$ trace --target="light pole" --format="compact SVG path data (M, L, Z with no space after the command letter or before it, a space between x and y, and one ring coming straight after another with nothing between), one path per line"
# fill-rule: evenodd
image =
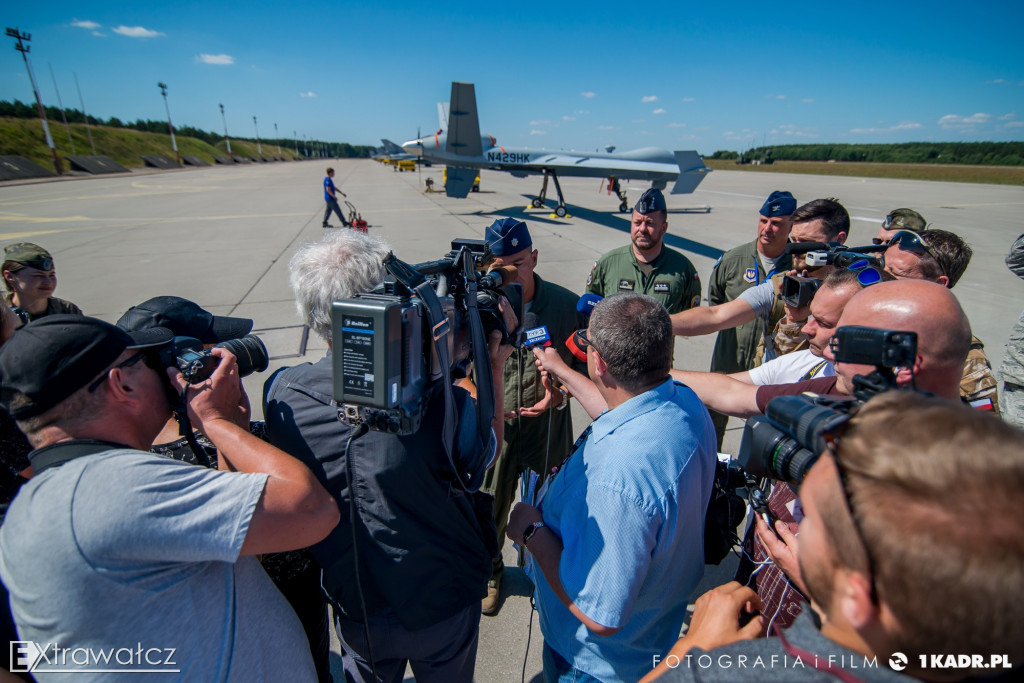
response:
M48 124L35 82L33 73L27 57L30 47L24 44L32 39L29 33L22 33L16 28L6 28L6 35L17 40L16 50L21 52L25 63L33 90L46 141L52 153L56 170L59 176L63 174L62 164L57 152L49 129Z
M262 154L260 140L258 130L257 116L253 115L253 120L256 133L256 137L258 150L258 157L259 155L262 161Z
M275 136L277 147L277 152L279 159L281 156L280 141L278 135L278 127L276 121L274 124Z
M220 109L225 132L225 139L227 150L228 155L231 156L232 152L231 151L230 141L228 136L228 132L226 124L226 120L224 106L223 104L219 104Z
M158 86L160 89L165 102L165 108L167 115L172 147L176 156L177 164L181 167L181 158L176 143L173 126L171 120L171 116L169 110L169 106L167 98L167 85L162 82L158 82Z
M52 67L52 63L48 64L58 101L59 106L61 110L62 119L65 126L71 149L73 155L76 154L75 148L70 129L66 116L66 112L63 106L62 100Z
M96 151L92 136L91 135L91 130L89 122L89 118L87 114L78 81L76 72L73 72L74 78L79 96L82 109L83 118L85 119L85 124L93 155L96 155Z
M297 131L293 130L293 138L295 146L295 153L297 157L299 153L297 137Z

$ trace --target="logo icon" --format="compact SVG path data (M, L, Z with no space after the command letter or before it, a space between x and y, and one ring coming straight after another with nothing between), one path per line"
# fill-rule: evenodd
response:
M902 671L907 667L908 659L906 655L900 652L893 652L889 659L889 664L892 669L896 671Z
M33 641L10 641L10 652L11 672L33 672L43 653L43 652Z

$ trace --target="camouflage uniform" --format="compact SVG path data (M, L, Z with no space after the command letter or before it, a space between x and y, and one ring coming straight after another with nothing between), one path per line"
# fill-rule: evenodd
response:
M73 303L56 297L50 297L47 301L47 307L41 312L36 314L32 314L17 306L12 303L13 294L9 293L7 296L7 300L12 310L18 317L22 324L26 324L32 321L49 315L58 314L70 314L83 315L82 310Z
M650 296L663 304L671 315L700 305L701 285L699 277L693 264L680 252L663 246L661 254L649 264L643 264L636 258L632 244L605 253L595 263L587 281L587 291L604 297L620 293L635 292Z
M1011 331L1000 374L1003 381L1002 399L1004 408L1004 419L1018 427L1024 429L1024 311ZM1007 267L1017 276L1024 279L1024 235L1021 235L1013 244L1005 260Z

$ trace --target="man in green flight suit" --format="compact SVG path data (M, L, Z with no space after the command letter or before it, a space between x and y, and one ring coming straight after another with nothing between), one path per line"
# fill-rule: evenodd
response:
M765 282L777 273L784 273L792 268L792 261L786 247L792 226L792 215L797 207L796 200L789 191L773 191L760 209L757 237L754 241L731 249L720 258L713 268L708 290L709 305L714 306L734 300L744 291ZM763 326L755 320L733 328L720 331L716 340L710 370L730 374L749 370L755 365L756 351ZM728 420L726 416L711 410L712 419L715 424L720 449Z
M596 261L587 281L587 291L605 297L620 293L635 292L650 296L664 305L670 314L676 313L700 305L701 284L694 265L681 253L663 245L663 239L668 227L666 202L661 190L653 188L645 191L634 207L631 224L631 244L606 253Z
M543 381L531 349L522 347L514 349L504 366L505 433L501 451L492 467L486 473L482 489L495 497L494 510L499 552L494 561L487 597L482 600L482 612L489 615L497 613L504 565L500 550L504 542L506 525L520 475L532 471L540 475L536 488L551 470L564 461L574 440L567 392L555 383ZM573 358L564 343L575 330L586 327L586 321L576 308L579 297L565 288L543 280L534 271L538 261L538 251L533 248L532 239L525 223L512 217L496 220L486 231L486 240L496 258L495 266L515 266L518 272L516 281L523 287L525 329L546 327L552 344L567 363L573 363Z

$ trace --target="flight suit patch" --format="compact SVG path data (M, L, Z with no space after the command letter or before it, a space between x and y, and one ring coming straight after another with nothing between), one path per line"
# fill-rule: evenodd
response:
M668 293L670 290L670 283L665 281L655 282L652 290L656 293Z
M626 279L620 279L618 283L618 291L634 291L635 287L635 281Z
M744 273L744 280L749 283L755 283L757 280L757 268L747 268Z

